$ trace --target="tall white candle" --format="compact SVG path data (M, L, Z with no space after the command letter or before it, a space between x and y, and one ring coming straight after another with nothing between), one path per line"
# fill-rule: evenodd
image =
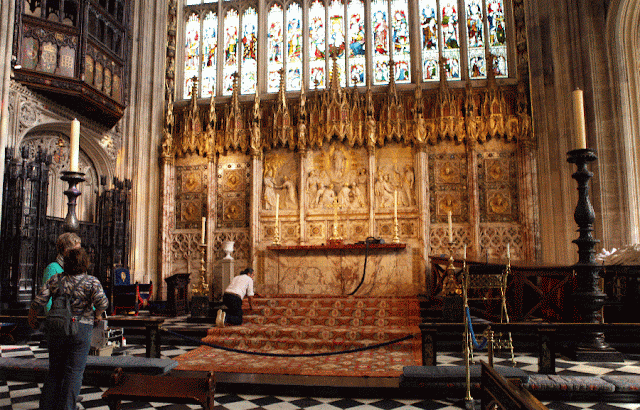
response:
M452 212L450 211L448 211L448 228L449 242L452 243L453 241L452 221Z
M572 92L573 110L575 122L576 129L575 130L575 140L577 149L586 149L586 133L585 122L584 109L583 90L577 89Z
M74 172L78 172L79 168L79 141L80 127L80 123L76 118L71 122L70 139L70 165L69 169Z
M205 242L206 236L206 217L202 217L201 237L202 244L206 243Z
M466 260L467 254L467 244L465 243L463 247L463 260Z
M276 222L277 220L278 222L279 210L279 194L277 194L276 197L275 215Z
M510 259L510 243L507 243L507 259Z
M397 203L398 205L397 199L398 195L397 194L397 190L395 190L394 193L394 218L397 219Z

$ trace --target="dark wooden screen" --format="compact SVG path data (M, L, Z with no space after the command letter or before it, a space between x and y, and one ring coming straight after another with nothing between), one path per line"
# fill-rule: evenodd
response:
M46 216L50 157L40 149L35 158L29 159L27 149L22 149L20 158L14 158L14 149L7 149L3 193L0 253L3 262L0 266L0 308L6 313L25 310L42 285L42 273L47 264L55 260L57 252L55 244L57 237L65 231L64 218ZM113 271L117 267L128 267L129 249L129 218L131 181L114 179L114 188L106 189L105 178L101 178L102 191L97 202L96 221L81 221L77 234L81 237L83 247L89 252L93 264L89 272L97 277L110 295Z
M22 309L28 307L38 284L38 271L46 259L46 214L49 166L52 159L39 149L35 159L28 159L28 149L22 148L20 157L14 158L14 150L8 148L5 163L5 175L3 188L2 229L0 233L2 263L0 267L0 293L3 310Z

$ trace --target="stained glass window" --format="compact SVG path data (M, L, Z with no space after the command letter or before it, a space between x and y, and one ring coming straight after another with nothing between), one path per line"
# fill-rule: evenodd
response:
M238 36L239 18L238 11L234 9L230 9L225 15L224 24L224 38L223 71L223 95L231 95L233 87L234 77L238 70L238 55L239 51L238 47L239 35Z
M348 65L349 81L350 85L355 85L360 86L365 85L366 77L365 35L365 22L364 5L361 0L351 0L348 5L348 25L347 29L348 39Z
M335 54L337 58L337 63L339 83L342 87L346 85L345 68L345 36L344 13L344 3L340 0L332 0L329 7L329 39L328 43L330 53ZM330 76L333 69L333 60L329 59L329 70Z
M407 83L411 81L410 74L410 57L408 11L408 5L407 0L393 0L391 4L392 14L391 25L392 23L393 56L395 77L395 81L399 83Z
M280 74L279 70L283 67L283 25L283 8L278 4L274 4L271 8L268 14L267 47L267 71L268 69L267 88L268 92L275 92L279 91Z
M309 10L309 53L308 53L310 76L309 87L325 88L326 82L326 67L325 56L326 50L325 27L325 8L323 4L320 0L314 0Z
M469 77L473 79L476 78L486 78L486 73L485 51L484 34L484 23L482 3L481 0L466 0L466 13L468 66L469 70Z
M409 6L409 0L310 0L308 4L294 0L285 4L274 2L267 7L266 23L261 23L257 3L239 10L228 0L185 0L184 41L185 62L182 68L181 85L183 98L190 98L193 78L199 78L199 96L231 95L236 72L242 95L258 92L258 83L269 93L279 92L282 71L286 91L298 91L304 85L307 89L326 88L333 68L331 53L336 55L340 86L366 86L370 74L372 86L389 84L390 62L394 63L395 83L411 83L413 74L419 74L423 82L437 82L440 78L439 61L443 61L447 80L486 79L491 66L496 78L508 78L509 44L505 0L417 0L416 16ZM415 40L412 51L409 27L418 26L420 38ZM258 38L265 37L264 50L258 50ZM225 11L218 15L221 1L225 2ZM266 63L264 70L258 71L259 60ZM412 52L419 62L412 67ZM267 77L258 81L260 73Z
M287 20L286 41L287 46L286 71L286 86L287 90L300 90L302 82L302 44L303 38L302 9L298 3L293 3L288 7L286 16Z
M185 56L184 77L185 81L184 86L184 98L189 98L191 95L193 81L193 77L198 77L198 71L200 52L199 54L200 19L197 14L193 13L189 17L186 28L185 45Z
M495 57L494 66L494 70L496 77L508 77L507 54L506 31L504 8L503 7L503 0L487 0L487 17L489 36L489 43L490 53Z
M212 12L208 12L205 16L203 23L203 37L202 41L203 49L202 75L201 88L201 96L210 96L214 90L216 79L217 38L218 20L216 13Z
M422 81L439 80L439 38L438 31L437 4L436 0L420 0L420 7L421 42L422 52Z
M459 28L459 21L457 0L441 0L440 4L441 12L441 24L443 40L443 56L446 62L445 67L448 79L460 79L460 51Z
M389 59L389 38L388 15L388 4L386 0L373 0L371 4L371 20L373 55L373 62L372 66L373 76L373 85L386 84L389 80L389 69L388 65Z
M242 24L243 29L242 36L242 49L241 53L242 57L241 70L241 94L255 93L257 82L257 59L258 51L257 32L258 22L257 13L254 8L249 8L243 13Z

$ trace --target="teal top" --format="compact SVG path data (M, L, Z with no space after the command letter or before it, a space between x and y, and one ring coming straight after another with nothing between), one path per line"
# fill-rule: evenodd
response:
M43 278L43 285L46 284L54 275L64 272L62 267L57 261L51 263L44 269ZM52 299L49 300L45 307L45 314L50 310L52 303Z

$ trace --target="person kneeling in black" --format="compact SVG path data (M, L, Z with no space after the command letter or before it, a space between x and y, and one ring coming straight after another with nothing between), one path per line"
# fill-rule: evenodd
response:
M228 308L226 312L221 309L217 310L216 325L223 328L225 324L234 325L241 325L243 320L242 302L246 294L249 304L250 310L253 310L252 299L254 295L254 273L252 268L248 268L241 271L239 275L234 277L229 285L226 289L223 296L223 303Z

